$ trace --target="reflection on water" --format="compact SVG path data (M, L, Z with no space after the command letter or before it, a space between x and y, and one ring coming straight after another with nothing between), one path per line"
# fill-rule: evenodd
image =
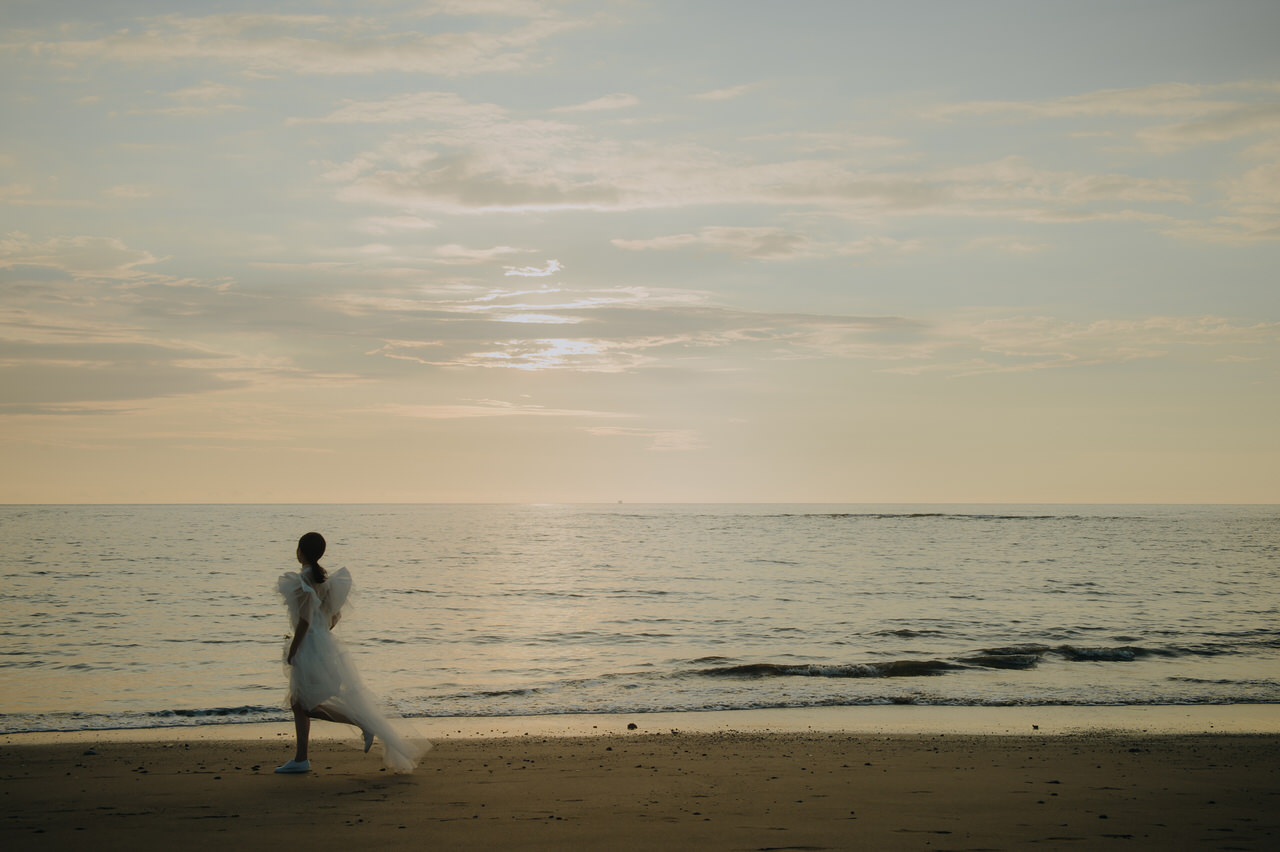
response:
M301 532L318 528L329 540L328 568L349 567L358 593L340 628L370 682L408 715L476 715L891 703L942 704L1214 703L1279 701L1280 511L1273 507L449 506L113 506L109 507L0 507L3 644L0 648L0 730L283 718L280 650L288 624L272 590Z

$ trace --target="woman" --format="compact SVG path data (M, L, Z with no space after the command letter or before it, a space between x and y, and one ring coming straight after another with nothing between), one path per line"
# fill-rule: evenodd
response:
M344 567L330 577L319 562L326 549L325 539L317 532L309 532L300 538L296 554L303 571L284 573L276 584L287 605L294 633L285 657L289 670L289 703L294 716L297 744L294 758L276 769L277 773L309 773L308 750L311 718L353 725L362 731L365 752L369 751L376 737L384 743L384 763L394 771L411 772L423 750L398 733L379 709L375 698L364 686L346 650L331 631L336 627L351 587L351 576Z

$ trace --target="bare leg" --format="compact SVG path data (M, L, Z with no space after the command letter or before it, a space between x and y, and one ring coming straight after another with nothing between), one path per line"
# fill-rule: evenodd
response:
M353 725L361 730L365 753L369 751L373 743L374 734L363 726L336 710L321 704L309 711L310 717L337 723Z
M297 745L294 760L298 762L308 761L308 754L310 723L310 718L308 714L300 704L294 702L292 709L294 716L295 728Z
M360 727L358 723L348 718L336 710L321 704L312 709L308 715L312 718Z

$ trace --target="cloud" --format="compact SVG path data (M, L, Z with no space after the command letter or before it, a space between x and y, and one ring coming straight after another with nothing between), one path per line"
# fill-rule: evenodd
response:
M1050 247L1047 243L1009 236L991 235L970 240L965 247L970 250L993 251L1006 254L1023 255L1038 253Z
M169 191L161 186L146 184L125 184L109 187L103 190L103 194L109 197L126 201L137 201L164 196Z
M1172 153L1200 145L1262 135L1273 137L1280 131L1280 107L1274 100L1280 92L1280 81L1258 81L1254 80L1207 85L1168 83L1137 88L1103 90L1044 101L975 101L933 106L926 115L944 119L971 117L1005 117L1015 119L1075 119L1084 120L1104 118L1139 120L1178 118L1175 123L1152 125L1124 131L1144 150L1160 153ZM1121 128L1113 127L1103 130L1080 131L1070 135L1075 138L1118 139Z
M434 253L441 262L453 264L475 264L487 262L495 258L519 252L521 250L508 246L496 246L482 249L465 247L457 244L446 244L435 248Z
M413 231L432 230L438 228L438 223L415 216L394 216L392 217L367 217L356 222L353 227L357 230L376 235L380 235Z
M472 103L453 92L435 91L423 91L399 95L376 101L363 101L349 100L325 117L310 119L293 117L286 124L298 124L312 122L354 124L392 124L420 121L454 124L490 123L501 120L507 113L502 107L487 103Z
M605 138L567 122L521 119L496 114L456 121L427 132L397 134L342 164L330 164L325 177L340 185L336 196L345 201L444 214L471 214L587 210L611 212L718 205L744 205L817 209L868 222L894 216L1002 217L1022 221L1073 221L1116 216L1115 204L1187 204L1193 199L1187 182L1169 178L1047 170L1015 157L944 169L867 169L854 149L816 157L753 162L741 154L718 151L699 144Z
M551 418L604 418L609 419L627 416L611 412L579 409L556 409L528 403L514 403L496 400L480 399L476 400L464 400L455 404L424 405L390 404L379 406L373 411L418 419L441 420L524 417Z
M33 187L28 184L9 184L5 185L0 185L0 203L12 203L30 198L33 193Z
M500 16L524 18L538 18L555 17L558 13L558 3L539 0L433 0L421 7L418 13L424 16L443 15L464 17L471 16Z
M681 429L656 429L636 427L602 426L585 426L581 430L597 437L609 437L638 438L649 441L649 449L656 452L688 451L702 448L707 445L695 430Z
M122 403L116 404L88 403L42 404L0 402L0 414L9 417L42 417L57 416L80 417L96 417L137 413L140 409L135 406ZM37 437L33 442L42 445L53 444ZM94 446L93 449L106 449L106 446ZM79 448L88 448L89 445L80 444Z
M1264 144L1251 148L1247 155L1270 157L1271 161L1251 168L1236 177L1221 182L1222 197L1221 206L1228 212L1200 221L1177 221L1169 223L1164 230L1173 236L1201 241L1235 245L1242 245L1280 240L1280 145Z
M197 102L222 101L242 97L245 91L240 87L224 83L206 81L201 84L190 86L168 93L168 97L185 103Z
M639 100L636 96L625 93L614 93L587 102L569 106L554 108L551 112L585 112L608 111L629 108L639 104Z
M464 299L401 295L395 298L348 294L346 306L368 332L382 338L369 354L433 368L617 373L676 368L704 372L744 370L760 362L858 360L879 371L957 376L1063 368L1087 368L1142 359L1173 357L1226 362L1276 354L1280 323L1243 321L1220 317L1158 317L1078 321L995 308L936 317L830 315L742 310L712 303L705 294L624 290L579 291L560 286L523 291L497 291Z
M540 268L527 266L523 267L518 267L508 266L504 267L504 276L532 277L547 277L559 271L563 268L561 264L558 260L552 259L547 261L546 265Z
M157 285L172 287L224 287L226 282L208 282L154 272L144 268L168 260L145 250L129 248L124 242L116 238L92 236L60 236L39 240L17 230L0 238L0 269L40 268L59 271L75 280L113 282L121 286L138 287Z
M1238 246L1280 240L1280 213L1267 216L1219 216L1200 221L1180 221L1171 223L1161 231L1170 236L1204 242Z
M746 94L756 87L756 84L743 84L734 86L712 90L691 95L692 99L708 101L718 101L736 99Z
M216 63L259 74L289 73L323 75L393 72L456 75L525 70L540 63L536 49L546 39L586 23L561 19L540 6L544 13L535 16L523 15L525 22L509 29L490 28L467 31L413 32L371 17L342 18L325 15L295 15L260 13L225 14L191 17L175 14L146 19L133 28L124 28L93 40L34 40L7 48L60 61L97 60L137 63ZM515 9L514 4L491 4L493 8ZM522 4L532 11L535 4Z
M543 286L537 289L525 290L491 289L465 297L435 295L421 291L410 293L379 293L368 290L344 293L324 301L334 309L354 315L385 313L397 315L424 313L448 317L485 317L504 321L507 316L529 312L585 314L604 310L655 309L697 306L706 302L707 294L694 291L641 287L622 287L574 290L560 286Z
M1218 354L1212 361L1247 361L1259 351L1273 353L1280 338L1280 322L1249 322L1214 316L1194 317L1159 316L1136 319L1104 319L1087 322L1067 321L1048 316L990 315L974 317L960 316L938 324L915 364L892 367L888 371L912 374L939 373L961 376L1068 368L1082 368L1167 357L1176 352L1195 354L1196 350L1233 348L1239 351Z
M1111 116L1142 117L1197 117L1235 109L1237 104L1215 97L1230 92L1256 92L1264 95L1276 93L1280 88L1276 83L1246 81L1219 85L1196 85L1180 83L1166 83L1134 88L1101 90L1049 100L1029 101L973 101L933 106L926 112L928 116L942 118L973 116L1005 115L1017 118L1085 118Z
M246 109L243 105L233 102L243 97L245 91L240 87L222 83L207 81L201 84L169 92L166 97L179 103L173 106L147 109L130 110L130 114L145 113L179 116L207 115Z
M768 141L777 140L787 142L796 150L803 153L819 153L864 152L878 150L902 148L909 144L908 140L900 137L867 134L845 131L818 131L805 130L763 135L755 138Z
M713 369L737 369L742 360L823 357L835 351L840 358L853 354L859 346L894 346L896 337L918 334L918 323L893 317L833 317L745 312L709 304L706 294L691 291L620 288L577 290L561 286L524 290L496 290L459 300L418 293L350 293L327 300L332 309L360 320L362 328L382 341L367 354L434 367L622 373L651 367L674 366ZM547 335L548 325L557 327L556 337Z
M919 248L919 241L901 241L885 237L875 237L843 242L816 240L802 233L777 227L735 227L709 226L692 233L675 234L646 239L613 239L610 243L621 249L631 251L657 250L668 251L695 248L724 252L753 259L768 260L865 255L880 250L910 251Z
M206 392L244 386L246 382L240 378L223 375L202 362L213 357L209 352L188 347L147 343L84 341L30 343L0 338L0 412L21 413L67 413L68 407L88 403L133 401Z
M1143 129L1136 134L1139 141L1151 149L1163 152L1175 151L1201 144L1226 141L1244 136L1268 134L1273 136L1280 132L1280 104L1273 103L1237 107L1210 117L1194 121Z
M616 343L604 340L557 338L518 338L488 341L472 351L450 353L447 357L432 360L420 359L420 363L436 366L459 368L510 369L523 371L570 370L581 372L612 373L628 372L652 360L635 351L636 345L629 343ZM396 358L396 350L388 345L381 354Z
M120 239L90 236L56 237L39 241L21 232L10 232L0 239L0 268L41 267L60 270L76 278L97 278L128 282L148 280L154 277L141 268L158 262L162 259L145 250L129 249Z

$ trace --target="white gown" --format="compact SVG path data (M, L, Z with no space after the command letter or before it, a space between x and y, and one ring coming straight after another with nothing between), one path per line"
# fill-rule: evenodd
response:
M286 663L289 676L288 705L299 703L309 711L321 708L350 719L383 743L385 766L399 772L410 772L429 745L411 742L381 708L376 698L364 685L347 651L331 630L331 624L340 612L351 590L351 576L345 568L332 572L324 583L313 584L310 567L300 572L287 572L278 579L277 588L288 607L291 625L296 634L300 621L308 622L308 628L290 666Z

